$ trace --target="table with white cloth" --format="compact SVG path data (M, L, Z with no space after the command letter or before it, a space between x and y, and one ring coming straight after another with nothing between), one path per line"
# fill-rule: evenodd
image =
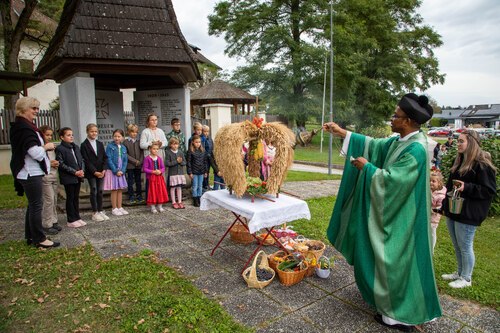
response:
M241 223L254 237L258 241L258 246L247 261L243 269L244 270L257 252L259 251L267 237L273 237L277 245L286 250L281 244L272 232L273 228L284 223L293 221L299 219L310 219L310 213L309 208L306 202L300 199L280 193L278 197L271 195L264 195L275 202L255 197L253 203L249 196L245 195L241 198L236 197L234 194L230 194L228 190L206 191L201 198L200 206L200 210L207 210L224 208L232 212L235 217L234 220L211 252L212 255L229 232L235 223ZM254 233L264 228L268 234L261 240L256 237Z

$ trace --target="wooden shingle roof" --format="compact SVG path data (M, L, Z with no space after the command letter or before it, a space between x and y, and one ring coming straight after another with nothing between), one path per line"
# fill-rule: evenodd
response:
M181 84L199 79L199 74L195 61L194 53L185 40L177 21L171 0L67 0L61 18L57 31L37 69L37 73L47 78L61 79L78 71L102 74L119 72L123 74L144 75L170 75L173 83ZM120 70L115 71L114 66Z
M190 98L192 102L200 101L198 102L203 103L209 101L214 102L231 103L235 101L239 101L244 102L251 103L256 101L256 97L243 90L221 80L214 80L208 84L192 92Z

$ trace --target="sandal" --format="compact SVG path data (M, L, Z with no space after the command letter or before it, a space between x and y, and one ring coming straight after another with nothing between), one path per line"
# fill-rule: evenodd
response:
M173 203L172 206L174 209L180 209L179 204L177 203Z
M183 203L178 203L179 208L181 209L185 209L185 207Z

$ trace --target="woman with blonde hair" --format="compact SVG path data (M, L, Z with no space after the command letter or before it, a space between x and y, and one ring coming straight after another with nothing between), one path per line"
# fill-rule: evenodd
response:
M447 225L454 248L457 261L457 272L441 275L444 280L453 280L448 284L453 288L464 288L472 285L471 279L475 261L475 257L473 249L473 242L476 229L486 218L493 199L496 193L496 168L493 164L489 153L481 149L481 142L478 133L473 130L465 130L460 135L457 142L457 156L451 169L446 186L448 192L457 190L464 200L461 211L450 212L449 201L444 199L443 206L444 214L447 218Z
M45 143L43 135L35 125L34 121L38 115L40 103L37 99L30 97L22 97L16 103L16 116L15 121L11 124L10 135L10 139L12 150L12 156L10 164L11 170L14 177L14 186L19 196L26 194L28 204L25 219L25 237L28 245L32 244L38 247L47 248L56 247L61 244L47 239L43 230L42 222L43 200L43 177L50 172L51 163L48 157L47 152L55 149L54 143L50 142Z

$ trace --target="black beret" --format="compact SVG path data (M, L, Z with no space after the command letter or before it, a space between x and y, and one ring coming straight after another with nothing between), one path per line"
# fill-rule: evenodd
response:
M403 96L397 105L408 115L409 118L415 120L418 124L423 124L431 118L433 114L433 109L431 105L429 105L429 101L427 97L423 95L419 96L413 93L408 93Z

